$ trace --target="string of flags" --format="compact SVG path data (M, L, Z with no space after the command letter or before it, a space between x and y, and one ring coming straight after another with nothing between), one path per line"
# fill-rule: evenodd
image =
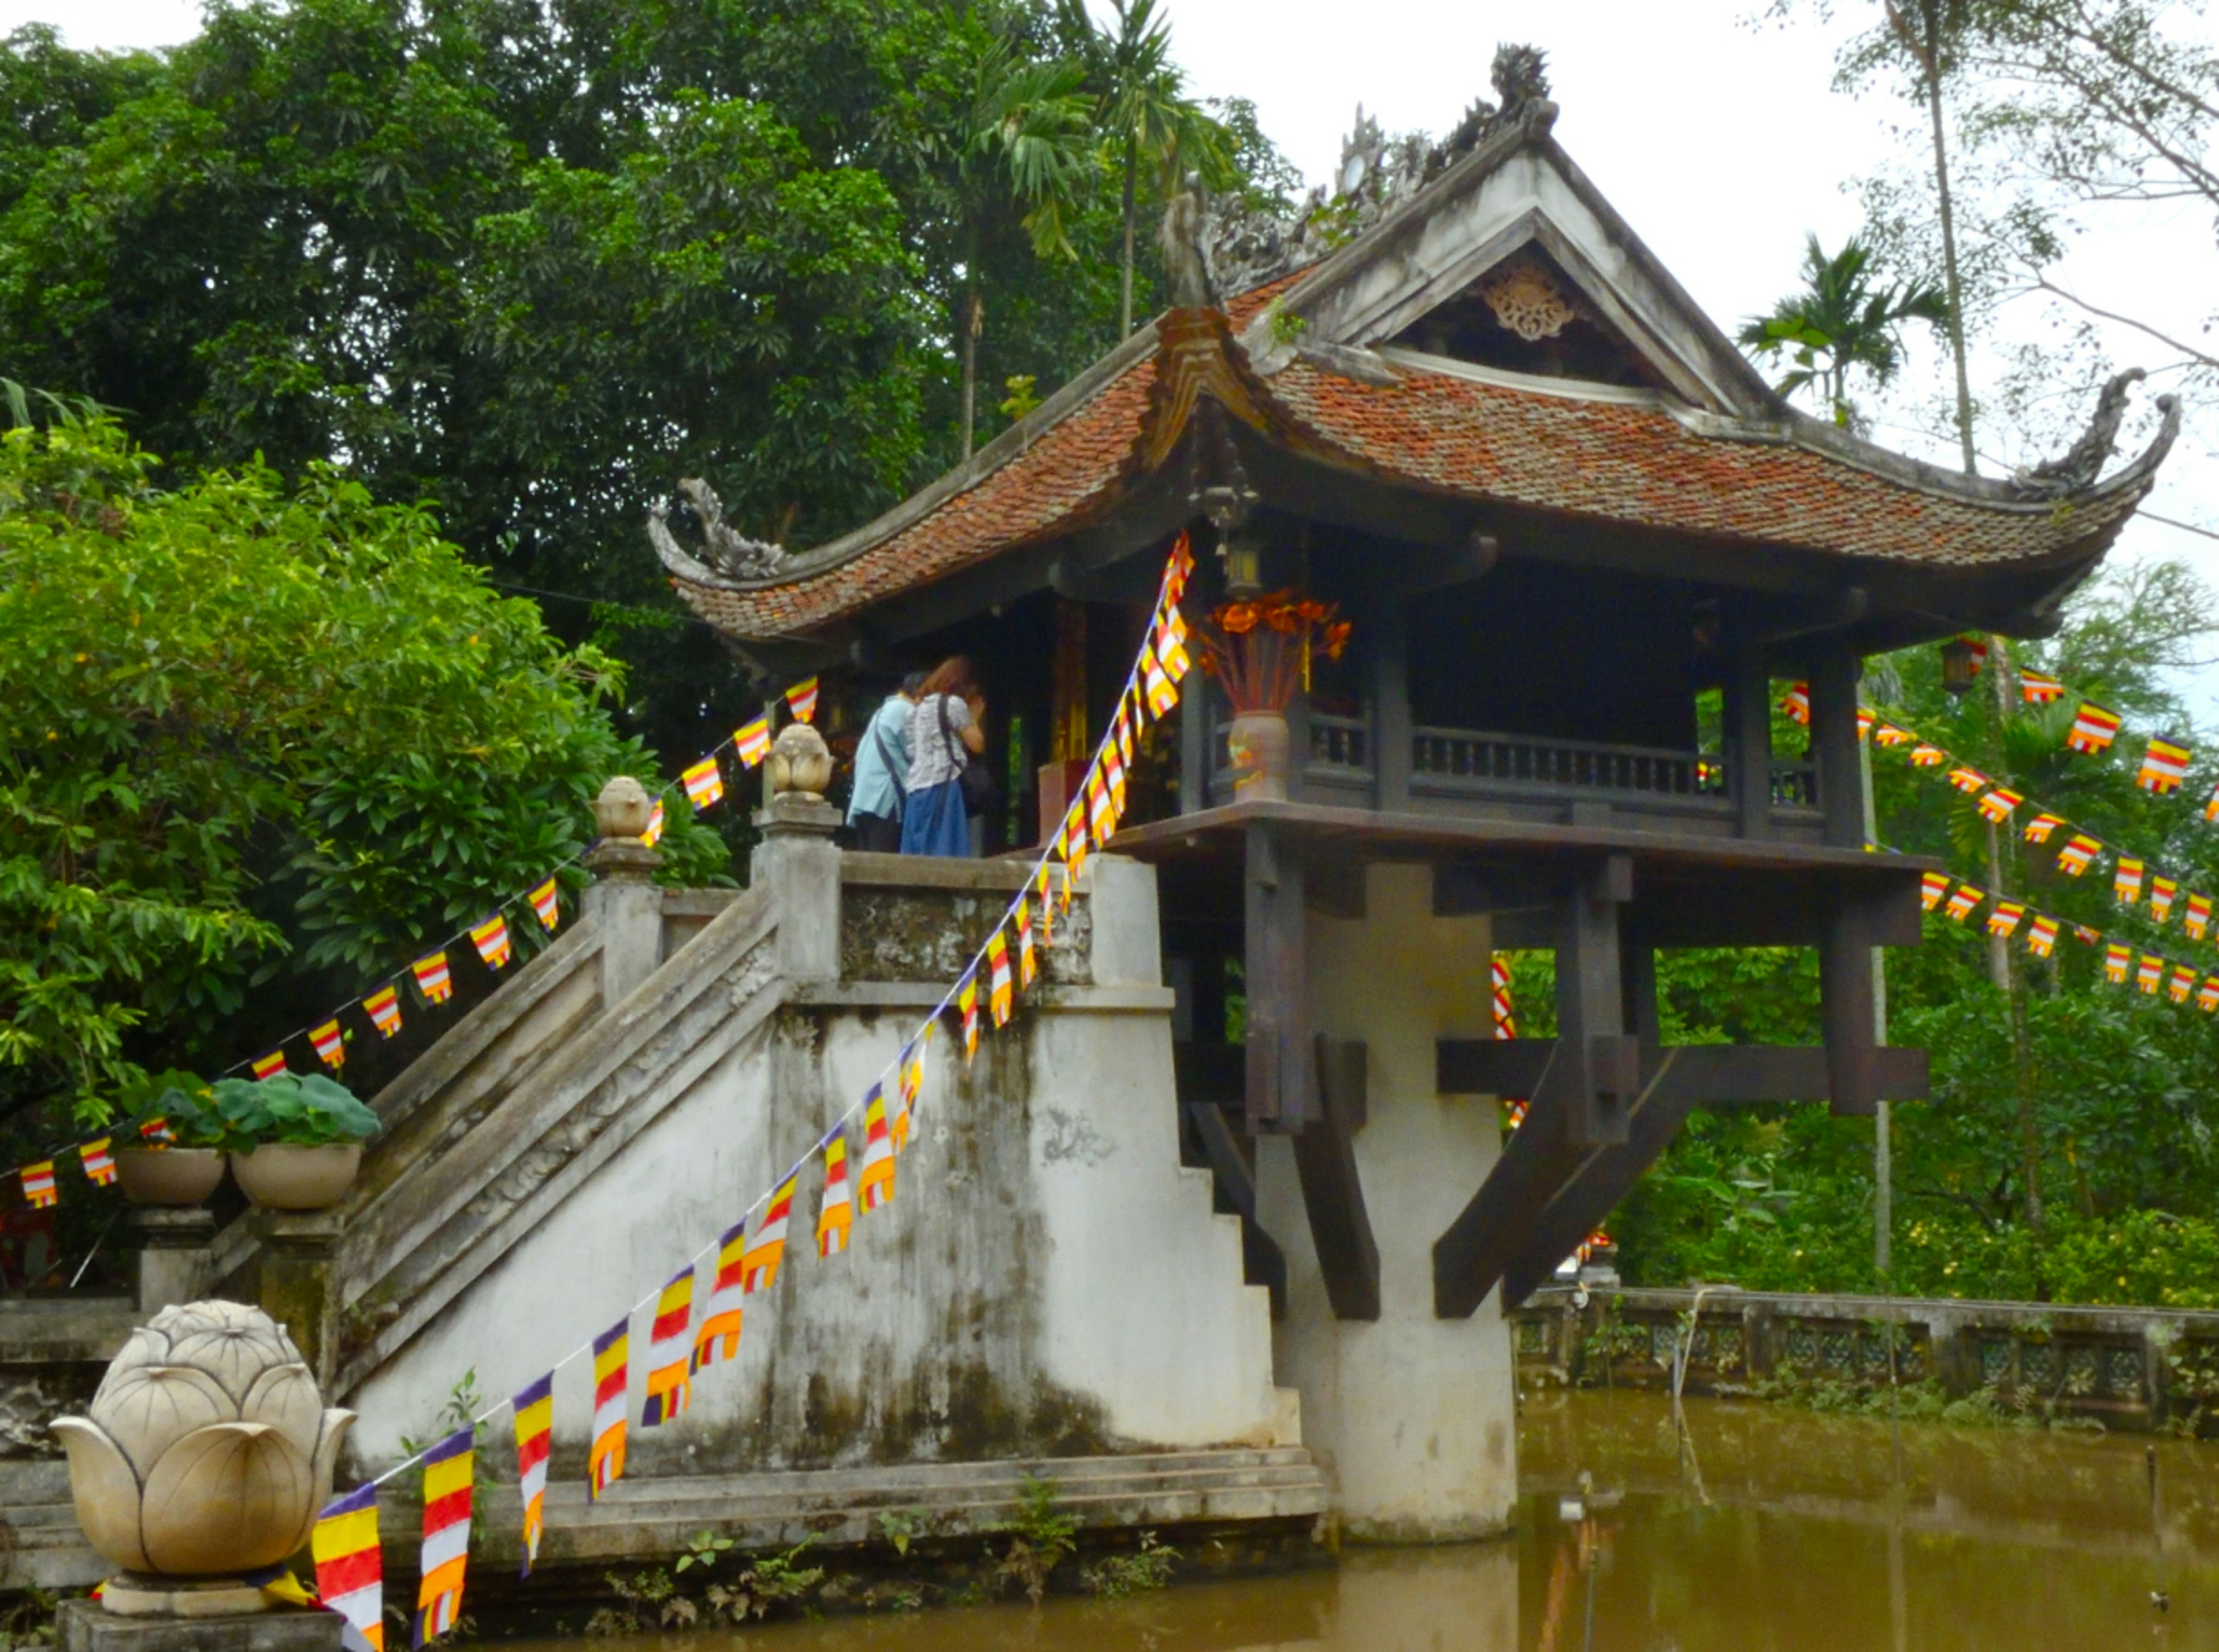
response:
M507 1408L513 1416L523 1514L523 1575L529 1575L543 1537L556 1371L590 1356L594 1382L587 1464L588 1498L597 1499L624 1476L629 1422L630 1331L632 1317L652 1305L641 1430L666 1425L686 1411L697 1376L737 1356L747 1298L772 1289L780 1274L800 1179L820 1159L824 1180L814 1237L820 1258L843 1254L858 1217L887 1209L895 1197L898 1159L910 1144L933 1031L952 1009L960 1018L967 1068L977 1054L979 976L986 972L989 1015L998 1029L1012 1019L1015 995L1037 979L1033 923L1048 938L1058 911L1066 911L1088 854L1114 836L1123 805L1124 773L1146 720L1164 716L1178 703L1179 681L1190 668L1180 600L1195 563L1183 533L1167 561L1153 620L1081 790L1020 888L964 970L861 1096L727 1229L615 1322L514 1394L493 1405L450 1437L333 1500L317 1518L311 1544L322 1602L345 1618L360 1644L384 1652L382 1567L377 1530L376 1488L410 1469L422 1470L425 1513L414 1643L419 1648L451 1628L461 1613L468 1557L476 1428ZM813 715L817 688L813 679L785 695L797 718ZM695 1322L695 1278L705 1262L712 1267L706 1300ZM688 779L686 788L699 809L722 792ZM745 730L732 742L743 753Z

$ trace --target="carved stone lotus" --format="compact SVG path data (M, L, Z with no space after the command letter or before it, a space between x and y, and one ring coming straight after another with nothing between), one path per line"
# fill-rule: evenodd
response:
M167 1307L135 1332L108 1369L86 1418L60 1418L51 1425L67 1448L76 1514L87 1540L105 1559L127 1572L183 1578L232 1574L277 1563L300 1550L329 1493L337 1453L354 1413L324 1407L314 1378L288 1335L259 1308L212 1300Z
M833 761L829 748L816 730L808 724L794 723L780 732L768 760L772 792L775 794L791 791L819 798L832 779Z

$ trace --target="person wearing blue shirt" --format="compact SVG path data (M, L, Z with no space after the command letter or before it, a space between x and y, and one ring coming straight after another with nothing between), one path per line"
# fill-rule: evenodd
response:
M872 716L862 732L855 755L853 788L846 822L855 830L859 850L895 854L900 850L906 776L911 766L907 727L915 695L925 674L913 672Z

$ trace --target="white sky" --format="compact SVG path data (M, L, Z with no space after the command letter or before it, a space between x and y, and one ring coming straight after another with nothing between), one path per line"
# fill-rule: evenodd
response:
M1488 88L1488 70L1498 40L1528 40L1548 53L1562 143L1700 303L1728 329L1793 288L1806 230L1833 248L1858 227L1860 212L1843 185L1897 152L1889 127L1910 113L1878 93L1854 101L1828 90L1840 24L1750 25L1762 0L1561 0L1545 7L1482 7L1439 0L1371 0L1358 7L1309 0L1167 0L1178 54L1200 94L1251 97L1265 128L1314 183L1329 177L1359 100L1392 133L1415 127L1441 134ZM2096 301L2165 316L2190 336L2203 324L2213 258L2210 227L2194 213L2146 214L2113 222L2067 265L2074 285ZM29 21L54 22L78 47L158 46L188 39L199 27L196 0L0 0L0 30ZM2162 514L2219 528L2219 458L2204 446L2192 408L2189 436L2176 451L2148 507ZM2118 556L2179 556L2219 582L2219 543L2139 518L2123 534ZM1880 408L1877 435L1888 444L1954 464L1955 454L1923 438L1905 411ZM1904 394L1920 400L1941 390L1939 353L1921 341ZM2162 347L2115 334L2118 362L2163 365ZM2219 667L2192 685L2199 716L2219 719ZM2005 315L2004 331L2027 337L2048 325L2035 306L2024 302ZM1992 355L1974 363L1976 381L2000 370ZM1852 0L1837 9L1858 22L1871 8Z

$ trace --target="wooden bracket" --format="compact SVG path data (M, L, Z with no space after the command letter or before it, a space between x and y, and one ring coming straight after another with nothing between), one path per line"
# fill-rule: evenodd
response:
M1360 1042L1335 1040L1321 1033L1315 1040L1320 1106L1307 1128L1293 1139L1293 1148L1310 1230L1328 1299L1337 1320L1371 1321L1380 1315L1379 1262L1353 1151L1352 1136L1364 1124L1366 1113L1366 1046Z

